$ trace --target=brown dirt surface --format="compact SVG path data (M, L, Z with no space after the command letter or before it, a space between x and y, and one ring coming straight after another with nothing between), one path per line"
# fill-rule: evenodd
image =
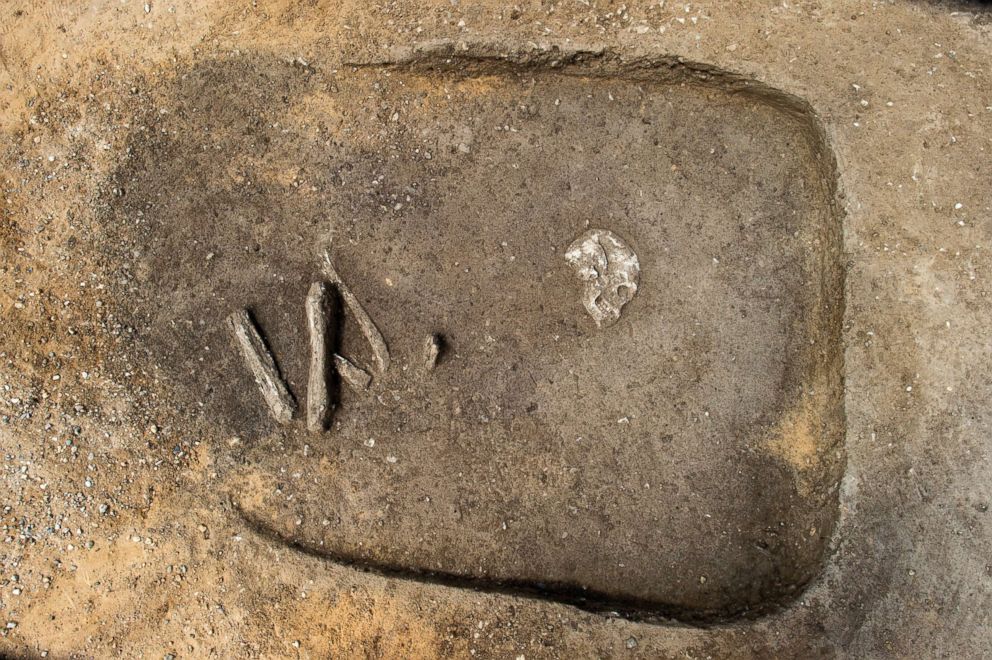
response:
M24 2L0 6L0 468L5 482L0 553L0 655L32 657L982 657L992 651L989 480L986 250L992 215L992 26L982 6L914 3L415 3ZM354 309L335 292L332 347L373 377L366 391L330 376L334 412L327 432L306 429L310 347L304 301L326 254L388 344L389 364L382 370ZM585 286L564 252L589 230L609 230L636 259L636 290L601 291L596 304L623 299L617 322L598 323L582 304ZM289 425L274 420L232 339L226 318L248 308L300 408ZM631 267L612 255L591 276ZM436 363L424 355L430 337L441 341Z

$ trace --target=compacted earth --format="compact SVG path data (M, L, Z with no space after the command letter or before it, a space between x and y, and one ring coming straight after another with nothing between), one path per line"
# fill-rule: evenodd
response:
M986 402L992 386L983 331L992 313L984 278L992 189L992 22L982 5L860 4L476 3L143 3L126 0L69 5L13 2L0 8L0 440L3 482L0 564L0 654L15 657L981 657L992 650L987 612L992 600ZM274 411L228 321L246 310L295 411ZM315 282L327 289L327 372L315 373L307 298ZM327 428L307 424L315 375L330 391Z

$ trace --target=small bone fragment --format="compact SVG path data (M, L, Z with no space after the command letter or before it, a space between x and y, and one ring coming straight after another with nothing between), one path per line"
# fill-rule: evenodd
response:
M385 372L389 365L390 359L387 345L382 335L360 303L340 277L334 268L329 251L325 251L324 256L323 272L337 287L345 303L354 315L365 337L372 349L375 362L380 373Z
M425 343L425 366L428 371L432 371L436 365L442 348L443 342L441 336L436 334L431 334L427 339Z
M351 363L348 359L335 353L334 357L336 368L342 379L349 385L357 390L367 390L372 380L371 375L364 370Z
M247 310L232 313L228 318L228 322L240 348L245 361L255 380L275 420L286 425L291 421L297 406L296 402L282 378L274 359Z
M307 402L306 411L308 428L312 431L322 431L328 428L333 411L330 399L329 383L330 371L328 363L329 347L334 344L334 338L329 334L334 332L335 324L331 318L333 311L333 298L326 284L322 282L316 282L311 285L305 304L310 340L310 367L307 394Z
M638 288L640 269L638 257L622 238L607 230L593 229L582 234L566 250L565 257L577 277L585 283L582 298L583 305L596 322L597 327L610 326L619 320L623 306L633 298Z

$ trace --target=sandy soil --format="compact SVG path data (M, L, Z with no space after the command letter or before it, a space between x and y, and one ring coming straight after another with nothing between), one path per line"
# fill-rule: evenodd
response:
M914 3L414 3L14 2L0 6L0 443L5 488L0 555L1 652L14 657L982 657L991 652L990 482L987 243L992 225L992 20L981 6ZM235 309L252 308L296 397L306 399L307 361L303 300L325 246L390 343L391 366L381 375L353 317L345 311L339 350L376 376L369 393L342 386L332 428L321 435L271 420L222 323ZM616 325L599 329L580 304L580 285L561 253L575 237L598 225L618 232L639 255L642 279ZM447 340L435 369L424 368L423 340L435 332Z

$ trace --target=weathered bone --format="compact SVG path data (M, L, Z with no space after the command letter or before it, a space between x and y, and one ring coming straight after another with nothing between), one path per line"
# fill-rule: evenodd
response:
M333 298L326 284L322 282L316 282L311 285L305 304L310 340L310 368L307 395L307 426L312 431L326 430L329 426L333 410L330 394L329 382L330 372L328 363L329 347L334 345L336 323L332 317L333 311Z
M346 305L355 316L356 320L372 349L374 358L379 373L384 373L388 368L390 361L389 351L383 336L361 304L335 270L329 251L324 252L323 272L337 287Z
M290 422L297 407L296 402L282 378L274 359L247 310L242 310L229 315L228 321L245 361L255 380L267 404L274 419L281 423L286 424Z
M435 367L439 358L443 343L442 339L438 334L433 334L427 337L425 344L425 367L428 371L432 371Z
M565 258L575 271L576 276L586 283L582 297L583 305L599 327L612 325L619 320L623 306L633 298L638 288L640 268L637 256L624 240L607 230L594 229L586 232L576 239L565 252Z
M367 390L371 382L372 378L366 371L355 365L346 358L336 353L334 357L336 368L342 379L353 388L359 390Z

